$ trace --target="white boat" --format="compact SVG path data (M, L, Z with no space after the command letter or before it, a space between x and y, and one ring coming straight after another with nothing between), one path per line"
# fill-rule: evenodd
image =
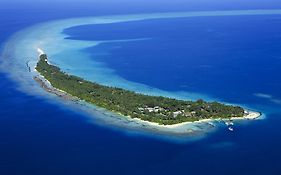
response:
M232 127L228 127L228 128L230 131L234 131L234 130Z
M228 126L233 126L235 124L233 122L229 121L230 122L227 121L224 123Z

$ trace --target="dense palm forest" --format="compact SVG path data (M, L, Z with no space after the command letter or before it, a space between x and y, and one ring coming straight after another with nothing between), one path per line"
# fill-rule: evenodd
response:
M87 81L79 77L62 72L58 67L49 64L47 60L47 55L42 54L36 67L36 70L56 88L64 91L71 95L79 98L80 99L124 116L129 116L133 118L138 118L143 120L165 125L175 124L190 121L197 121L201 119L220 118L243 117L244 113L244 109L238 106L227 105L216 102L206 102L200 99L194 102L192 101L186 101L158 96L151 96L137 93L115 87L104 86L93 82Z

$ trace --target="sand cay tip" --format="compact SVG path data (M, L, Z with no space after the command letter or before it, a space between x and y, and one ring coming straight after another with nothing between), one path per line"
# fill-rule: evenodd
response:
M39 55L45 54L43 50L39 48L37 48L37 53L38 51Z
M243 117L246 119L256 119L260 117L261 115L261 113L260 112L248 111L247 111L245 116Z

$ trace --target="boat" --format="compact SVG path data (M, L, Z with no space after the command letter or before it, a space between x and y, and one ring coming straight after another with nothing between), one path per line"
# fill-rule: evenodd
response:
M232 127L228 127L228 128L230 131L234 131L234 130Z
M226 121L225 124L228 126L233 126L234 124L234 123L230 121Z

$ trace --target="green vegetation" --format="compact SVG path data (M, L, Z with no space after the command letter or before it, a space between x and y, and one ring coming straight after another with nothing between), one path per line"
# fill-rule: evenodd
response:
M240 107L236 106L225 105L217 102L206 102L201 99L195 102L173 99L165 97L150 96L137 93L123 89L112 87L104 86L93 82L87 81L79 77L67 74L63 72L56 66L48 64L47 57L44 53L40 58L39 62L37 63L36 70L56 88L64 91L87 102L106 109L110 111L134 118L138 118L147 121L154 122L165 125L175 124L190 121L197 121L203 119L207 119L239 117L243 117L244 113L244 109Z

